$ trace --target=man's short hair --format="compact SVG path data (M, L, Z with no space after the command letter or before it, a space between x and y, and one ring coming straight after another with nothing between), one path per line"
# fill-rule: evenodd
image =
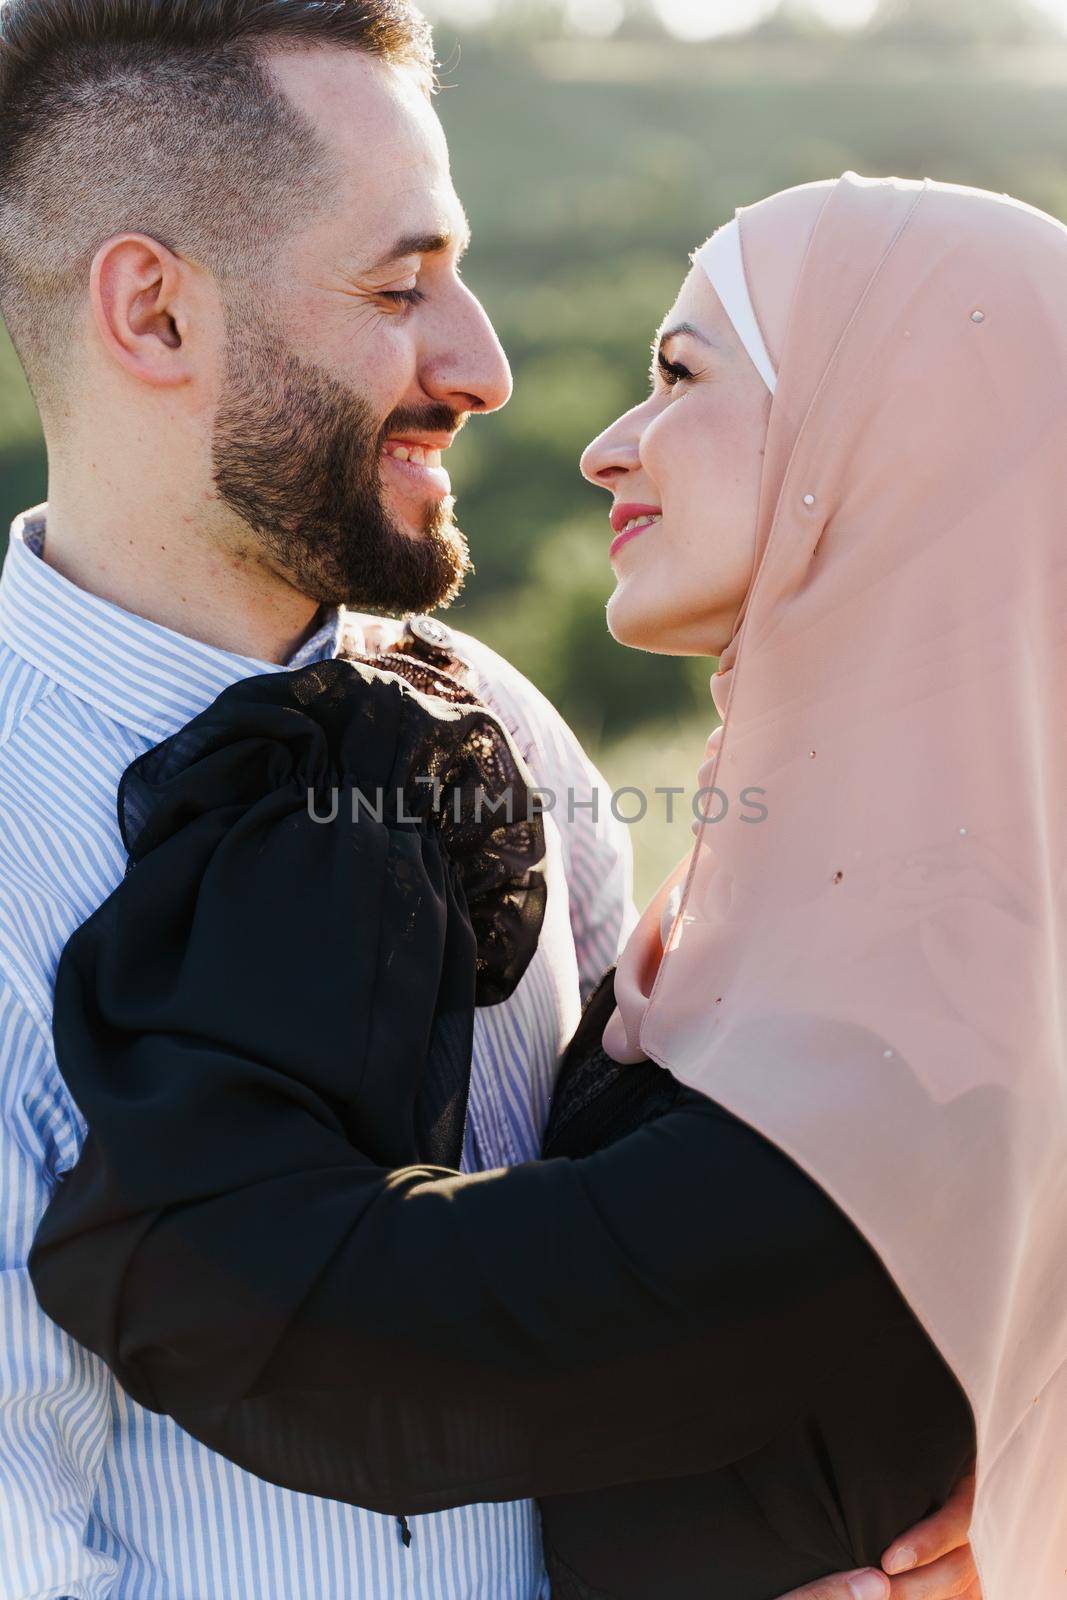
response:
M143 232L216 273L271 282L281 240L328 206L340 174L315 128L264 67L265 49L330 46L356 49L415 72L431 92L434 68L430 25L409 0L3 0L0 4L0 309L39 406L59 401L64 392L79 310L84 308L89 269L100 244L119 231Z

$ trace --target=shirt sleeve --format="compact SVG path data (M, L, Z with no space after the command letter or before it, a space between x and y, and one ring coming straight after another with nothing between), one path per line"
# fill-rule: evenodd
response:
M551 752L553 769L567 779L559 783L556 816L565 839L570 839L567 857L571 924L580 976L581 999L584 1004L606 971L615 964L638 918L633 898L633 853L629 828L613 814L611 786L585 753L572 731L552 707L544 742Z
M37 1303L26 1265L29 1246L61 1167L75 1160L79 1131L44 1028L0 974L0 1081L4 1089L0 1124L0 1494L0 1600L104 1600L113 1593L115 1564L106 1553L86 1547L84 1537L110 1422L110 1376L105 1365L47 1317Z

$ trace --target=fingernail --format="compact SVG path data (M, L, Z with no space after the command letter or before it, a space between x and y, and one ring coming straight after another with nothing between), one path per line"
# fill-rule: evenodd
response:
M886 1600L889 1593L888 1580L880 1573L872 1569L866 1569L855 1573L849 1577L849 1587L856 1600Z
M884 1571L894 1575L910 1570L917 1565L917 1553L909 1547L897 1547L883 1561Z

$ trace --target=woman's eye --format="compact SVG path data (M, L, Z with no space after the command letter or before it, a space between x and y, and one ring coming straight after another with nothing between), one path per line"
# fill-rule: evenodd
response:
M657 358L657 367L659 374L666 386L672 388L679 382L692 379L694 375L690 370L682 364L668 360L661 350Z
M410 306L420 303L426 298L425 293L414 286L410 289L391 291L380 291L381 298L395 305Z

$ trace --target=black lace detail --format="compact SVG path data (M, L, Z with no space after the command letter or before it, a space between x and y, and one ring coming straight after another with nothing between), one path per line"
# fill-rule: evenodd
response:
M378 652L363 652L356 648L353 636L343 635L340 653L347 658L361 660L369 664L395 671L422 692L437 694L454 703L481 704L476 676L467 663L444 643L431 644L407 621L397 639Z
M481 702L472 670L446 646L429 644L407 622L399 639L378 655L361 655L346 649L346 658L397 673L421 693L446 700L451 705L473 707L492 717L494 738L483 746L480 783L487 797L482 815L497 815L490 807L504 803L503 821L486 833L479 820L471 786L465 786L457 802L456 779L443 823L446 846L463 863L465 891L478 945L477 994L479 1005L493 1005L507 998L514 990L535 948L545 912L547 888L543 873L530 871L529 862L543 860L544 842L541 801L535 793L532 778L502 721ZM521 969L515 957L524 954Z

